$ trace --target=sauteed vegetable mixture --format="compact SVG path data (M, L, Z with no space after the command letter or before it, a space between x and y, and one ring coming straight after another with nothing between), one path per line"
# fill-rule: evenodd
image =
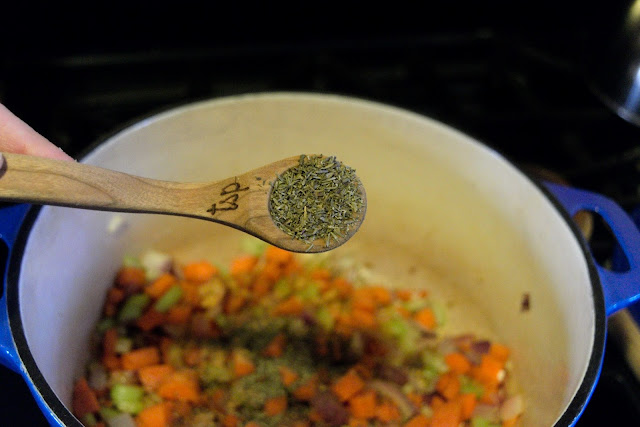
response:
M271 426L404 426L408 427L515 426L523 411L522 397L506 393L505 381L510 375L509 347L470 335L443 337L439 331L445 321L445 309L424 290L391 289L368 282L358 274L358 269L332 262L330 257L299 256L276 248L255 245L246 254L236 257L226 271L204 260L181 265L166 256L154 252L125 260L106 296L103 319L97 326L86 375L76 381L73 394L73 412L87 426Z

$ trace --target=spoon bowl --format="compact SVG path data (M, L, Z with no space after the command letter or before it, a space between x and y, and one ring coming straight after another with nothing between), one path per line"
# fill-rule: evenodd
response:
M366 194L361 182L357 183L363 202L347 232L330 239L321 238L311 241L296 239L277 226L270 213L269 202L273 183L280 175L299 164L301 156L286 158L236 176L213 182L189 183L155 180L84 164L16 154L0 153L0 200L62 206L94 210L175 215L196 218L216 222L243 231L277 247L294 252L318 253L333 249L343 244L355 234L364 219L366 208Z

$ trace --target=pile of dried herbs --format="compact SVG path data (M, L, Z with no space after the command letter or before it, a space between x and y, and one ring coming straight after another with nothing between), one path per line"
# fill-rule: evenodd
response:
M314 240L323 239L327 247L333 241L341 240L359 222L365 202L355 170L345 165L332 156L308 156L302 155L297 166L292 167L279 176L272 185L269 208L271 216L278 227L291 237L311 244Z

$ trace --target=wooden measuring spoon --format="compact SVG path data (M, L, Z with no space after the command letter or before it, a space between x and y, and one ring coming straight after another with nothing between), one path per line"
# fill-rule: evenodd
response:
M283 159L237 176L215 182L201 183L186 183L154 180L80 163L7 153L0 153L0 200L62 206L95 210L176 215L202 219L219 223L238 229L283 249L296 252L323 252L340 246L355 234L364 218L366 207L366 198L363 186L359 185L365 203L356 222L343 237L326 242L322 239L310 242L294 239L281 230L273 221L269 212L269 202L271 183L281 174L299 163L300 156Z

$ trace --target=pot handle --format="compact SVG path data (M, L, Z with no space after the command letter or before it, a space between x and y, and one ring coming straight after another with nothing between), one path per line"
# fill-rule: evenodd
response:
M30 206L26 204L0 204L0 241L1 246L3 242L7 251L0 252L0 272L3 272L2 281L2 295L0 298L0 363L5 366L17 372L19 371L20 363L11 332L9 321L8 308L6 298L7 289L8 265L13 247L21 225ZM6 259L2 259L4 254L6 254Z
M621 250L628 262L628 270L621 272L606 269L597 263L595 263L602 284L605 300L606 315L610 315L626 307L640 299L640 232L629 215L618 205L607 197L594 193L548 182L543 182L544 186L551 192L571 216L582 210L591 211L601 216L604 221L608 224Z

